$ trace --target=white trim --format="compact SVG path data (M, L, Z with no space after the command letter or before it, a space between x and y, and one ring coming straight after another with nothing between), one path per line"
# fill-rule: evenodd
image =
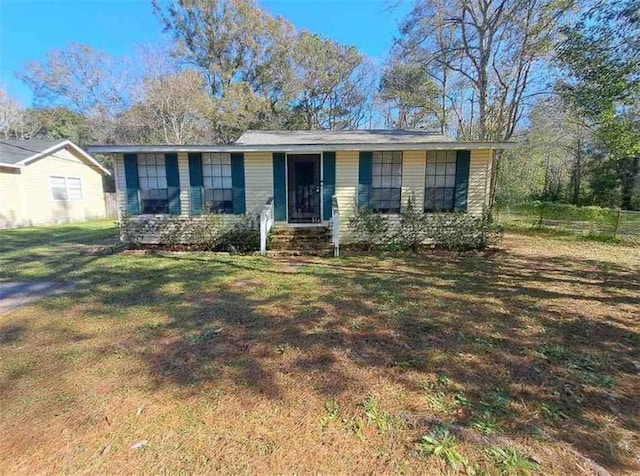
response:
M26 158L16 163L17 166L25 166L34 161L49 155L58 150L68 147L96 167L102 172L107 175L111 175L110 172L92 157L79 147L69 140L65 140L43 151Z
M9 164L0 162L0 168L8 168L17 169L21 169L24 167L20 165Z
M89 146L88 150L93 153L133 153L208 152L263 152L320 153L327 151L382 151L405 150L467 150L490 149L512 149L517 145L513 142L447 142L403 143L399 142L380 144L371 143L359 144L311 144L289 145L229 145L225 146L207 145L99 145Z

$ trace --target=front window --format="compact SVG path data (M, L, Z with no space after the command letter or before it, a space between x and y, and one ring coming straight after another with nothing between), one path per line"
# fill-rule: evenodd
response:
M78 200L83 199L81 179L76 177L51 176L50 179L51 190L53 199L57 201Z
M426 163L426 183L424 208L426 212L454 211L455 203L456 156L456 151L438 151L430 153Z
M165 160L164 154L138 154L138 173L141 204L141 213L146 214L168 214L169 210L168 189L167 184Z
M371 204L374 212L381 213L399 213L401 205L402 152L398 151L386 151L382 152L373 152L373 160Z
M204 193L204 205L206 212L218 214L229 214L233 213L233 202L231 168L231 157L229 153L202 153L202 160L203 183Z

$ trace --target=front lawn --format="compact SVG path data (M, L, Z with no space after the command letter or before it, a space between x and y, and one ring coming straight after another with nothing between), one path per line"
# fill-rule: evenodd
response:
M5 473L411 473L426 474L473 471L479 474L587 474L602 466L616 475L640 472L640 405L640 249L537 235L507 234L504 251L486 254L369 258L268 258L197 253L94 255L92 243L109 241L116 234L109 221L82 225L0 232L0 280L48 279L76 282L73 291L0 316L0 466Z

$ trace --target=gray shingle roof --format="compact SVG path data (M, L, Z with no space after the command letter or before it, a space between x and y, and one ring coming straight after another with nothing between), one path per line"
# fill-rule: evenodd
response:
M442 133L419 130L353 130L331 131L294 131L286 130L276 131L248 130L234 144L239 145L313 145L336 144L410 144L450 142L455 141Z
M9 164L15 164L55 146L64 140L0 140L0 163Z

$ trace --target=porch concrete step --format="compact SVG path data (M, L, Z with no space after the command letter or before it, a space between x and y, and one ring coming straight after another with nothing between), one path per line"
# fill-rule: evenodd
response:
M328 256L332 255L333 251L331 240L331 230L327 227L302 227L276 228L270 237L269 246L269 250L276 252L283 252L296 254L300 254Z

